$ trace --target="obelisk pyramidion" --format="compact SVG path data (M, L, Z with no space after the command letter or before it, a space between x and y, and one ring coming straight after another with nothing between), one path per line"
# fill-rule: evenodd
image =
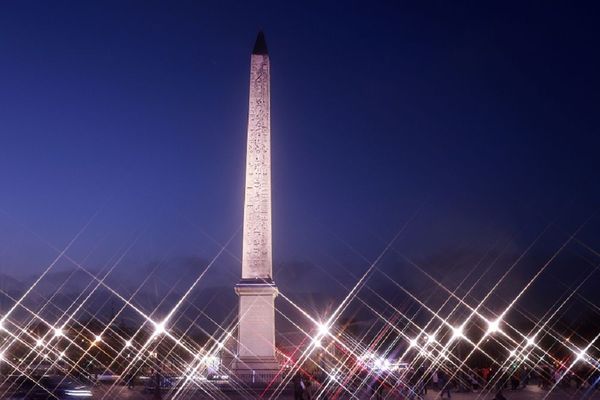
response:
M267 376L278 369L275 352L275 316L274 301L278 291L272 278L272 227L271 194L270 65L264 33L259 32L251 57L246 169L242 264L242 279L234 288L239 297L238 336L237 360L234 367L239 377L268 380Z

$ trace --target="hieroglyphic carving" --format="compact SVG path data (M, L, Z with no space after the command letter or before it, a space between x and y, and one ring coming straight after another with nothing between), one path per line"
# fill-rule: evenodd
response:
M272 245L271 184L270 125L270 66L268 54L253 54L251 58L251 66L247 144L246 178L244 216L242 270L242 279L272 278Z

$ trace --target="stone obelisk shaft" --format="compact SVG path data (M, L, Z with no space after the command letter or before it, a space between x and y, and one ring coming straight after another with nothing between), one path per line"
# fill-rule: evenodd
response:
M270 63L263 34L259 34L255 48L251 57L248 128L247 139L246 179L243 234L242 275L242 279L261 279L270 280L272 276L272 226L271 203L271 141L270 118Z
M277 376L278 367L275 348L275 315L274 300L278 293L272 278L272 234L271 197L270 65L265 39L261 31L258 36L251 58L249 106L244 214L242 268L242 278L235 288L239 298L237 358L234 367L238 378L252 382L261 381L269 382Z

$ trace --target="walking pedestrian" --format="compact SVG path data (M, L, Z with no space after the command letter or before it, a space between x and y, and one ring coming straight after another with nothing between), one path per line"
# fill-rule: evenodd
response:
M443 398L445 393L447 394L449 399L451 398L451 394L449 377L448 376L446 372L442 370L440 370L439 375L439 384L441 388L440 397Z
M300 373L301 372L297 372L294 376L293 380L294 400L304 400L304 393L306 386Z
M131 371L129 375L128 388L133 390L135 387L136 374L135 371Z
M433 371L432 376L432 380L434 389L438 390L439 388L439 377L437 369Z

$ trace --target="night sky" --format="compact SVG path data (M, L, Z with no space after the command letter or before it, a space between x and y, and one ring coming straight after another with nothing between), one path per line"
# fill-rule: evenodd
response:
M464 2L383 2L341 3L260 2L46 1L13 1L0 4L0 272L19 278L41 273L82 228L68 255L95 271L132 246L119 267L122 274L144 270L152 262L176 266L198 259L198 272L231 239L216 268L233 283L240 269L242 209L250 52L259 29L265 32L272 64L272 128L275 273L307 292L322 285L324 270L343 281L347 273L360 274L402 228L402 232L381 265L400 279L421 279L406 263L410 259L438 277L452 283L451 271L471 268L484 253L501 254L497 269L503 271L540 235L539 240L517 269L524 282L578 229L576 238L553 263L547 283L597 266L600 261L599 109L600 97L599 9L582 4L570 6L567 2ZM55 268L73 268L64 259Z

